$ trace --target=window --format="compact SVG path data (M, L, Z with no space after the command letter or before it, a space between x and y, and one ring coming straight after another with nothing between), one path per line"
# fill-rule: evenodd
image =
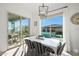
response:
M22 39L29 36L29 27L30 29L29 24L29 19L27 18L25 18L21 16L16 15L12 13L8 13L8 48L11 48L21 44Z
M29 19L25 18L27 19L23 19L21 20L22 32L22 37L24 38L29 36L30 35L29 32Z
M54 17L43 19L41 19L41 28L42 26L41 31L42 29L41 33L42 35L48 38L50 37L53 38L63 38L63 16L54 16Z

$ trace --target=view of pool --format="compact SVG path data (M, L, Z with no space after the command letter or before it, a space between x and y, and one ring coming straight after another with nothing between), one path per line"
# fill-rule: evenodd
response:
M43 32L41 33L44 37L49 38L53 37L56 38L63 38L63 35L57 34L55 32L49 33L51 32Z

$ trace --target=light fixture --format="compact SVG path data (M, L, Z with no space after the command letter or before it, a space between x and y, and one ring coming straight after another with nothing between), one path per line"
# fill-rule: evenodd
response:
M42 17L47 17L48 10L48 6L45 6L43 2L42 6L39 6L39 16Z
M52 10L48 10L48 6L45 6L43 2L42 6L39 6L39 14L40 18L47 18L49 12L51 12L62 9L69 7L67 6L62 7Z

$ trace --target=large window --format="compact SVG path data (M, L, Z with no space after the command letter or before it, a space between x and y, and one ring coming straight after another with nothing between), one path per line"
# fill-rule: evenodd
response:
M41 19L41 28L42 26L41 30L41 34L47 38L63 38L63 16L54 16L54 17L43 19Z
M23 39L24 38L29 36L29 19L27 18L23 18L25 17L20 16L10 13L8 13L8 48L11 48L21 44L21 42Z

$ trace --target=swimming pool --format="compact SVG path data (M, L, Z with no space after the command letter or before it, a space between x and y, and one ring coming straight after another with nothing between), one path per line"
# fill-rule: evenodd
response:
M49 33L51 32L43 32L41 33L44 37L49 38L53 37L58 38L63 38L63 35L57 34L54 32Z

